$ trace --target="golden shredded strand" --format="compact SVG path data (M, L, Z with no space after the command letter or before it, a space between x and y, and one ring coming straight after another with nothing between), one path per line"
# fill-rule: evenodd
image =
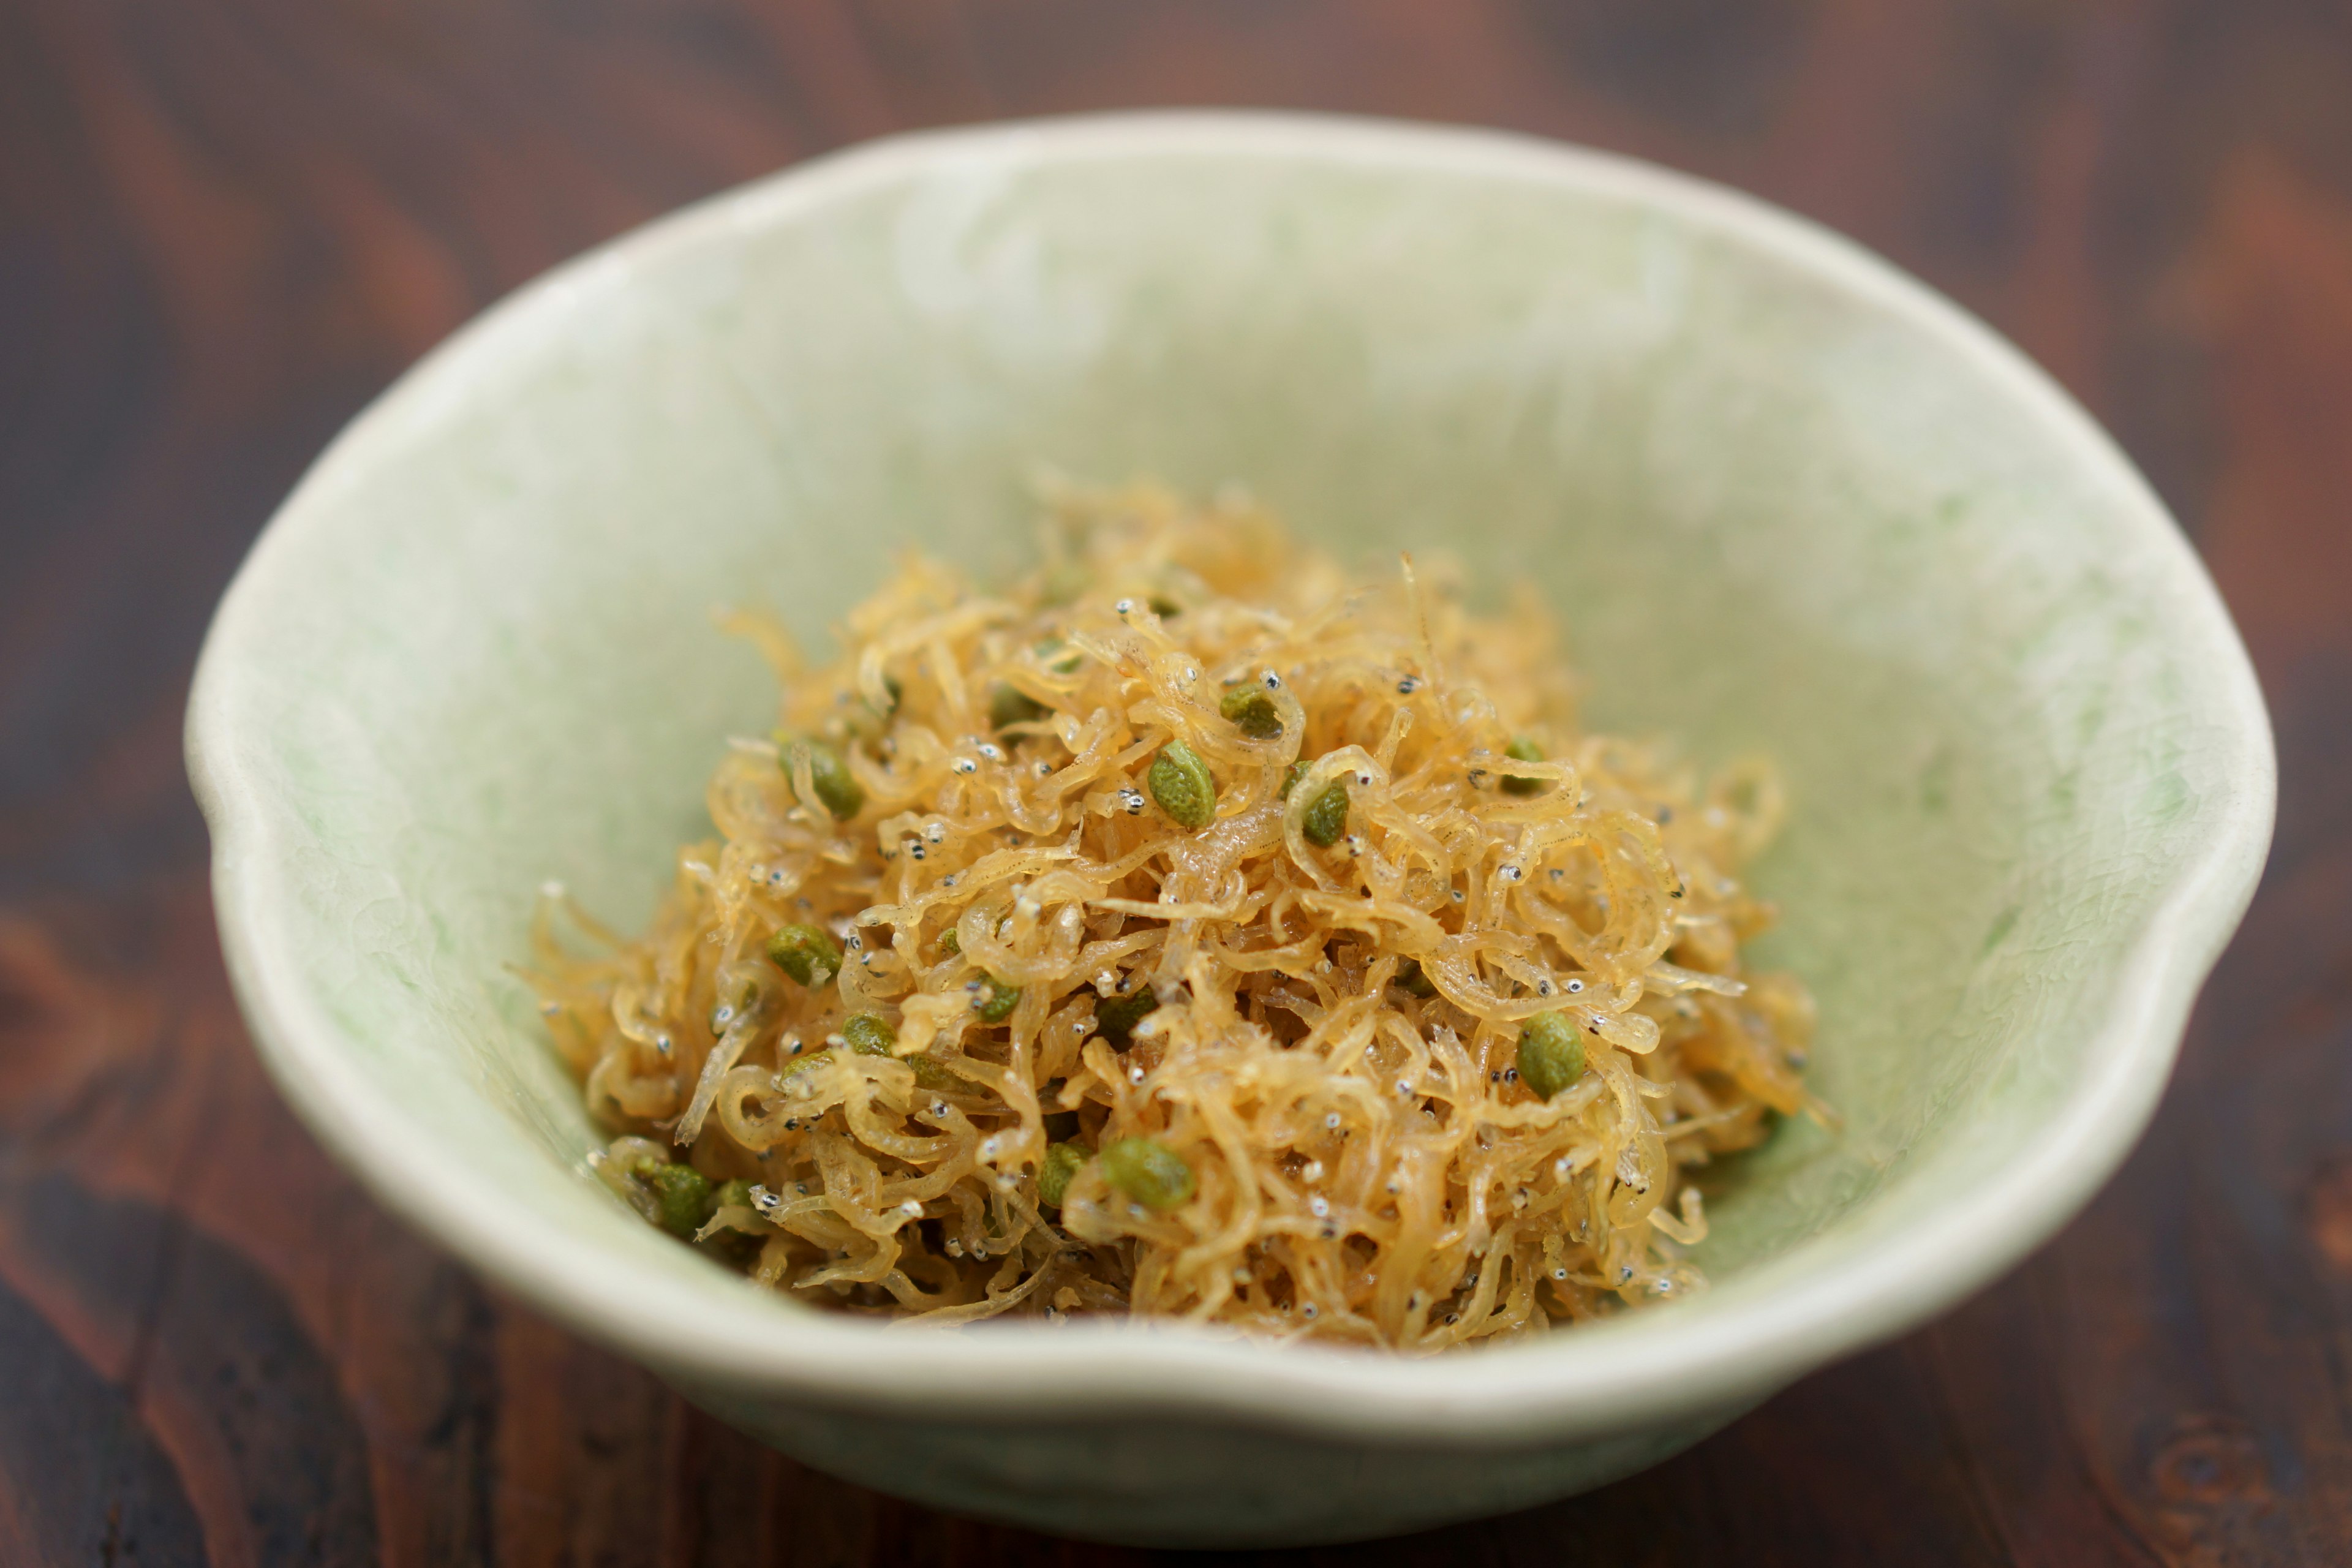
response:
M673 889L643 938L620 942L550 896L534 927L532 981L593 1115L619 1132L599 1173L639 1211L772 1287L848 1310L953 1324L1002 1314L1134 1313L1423 1352L1545 1329L1702 1286L1683 1252L1707 1225L1689 1168L1761 1140L1775 1116L1812 1108L1799 1079L1812 1007L1795 978L1744 972L1738 949L1772 918L1735 877L1774 834L1783 805L1769 767L1746 763L1710 781L1644 747L1580 732L1549 623L1529 595L1499 618L1474 616L1444 563L1407 558L1393 585L1356 585L1244 500L1193 508L1154 488L1055 499L1040 570L997 595L919 556L848 616L834 663L808 669L772 621L730 614L788 682L775 737L733 743L708 788L718 840L682 850Z

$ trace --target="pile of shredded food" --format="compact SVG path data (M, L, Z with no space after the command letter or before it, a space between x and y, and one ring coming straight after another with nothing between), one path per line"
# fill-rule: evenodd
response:
M1812 1008L1793 977L1744 972L1739 950L1772 916L1735 878L1775 831L1781 798L1760 763L1706 779L1644 747L1580 732L1549 621L1529 594L1499 616L1473 615L1452 574L1406 561L1393 584L1361 586L1242 499L1199 507L1140 488L1053 500L1041 568L999 593L919 556L847 617L836 662L813 668L773 621L727 616L774 664L786 695L773 738L735 741L708 788L719 840L688 847L649 933L621 941L551 889L537 923L531 979L595 1118L619 1131L596 1172L645 1217L797 1299L940 1324L1003 1315L1140 1314L1417 1351L1531 1332L1700 1287L1685 1252L1707 1228L1690 1168L1762 1140L1776 1115L1813 1109L1799 1079Z

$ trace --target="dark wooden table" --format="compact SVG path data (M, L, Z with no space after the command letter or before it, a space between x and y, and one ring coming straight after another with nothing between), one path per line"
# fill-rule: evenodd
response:
M1301 1563L2339 1563L2352 1562L2352 7L2316 0L0 0L0 1563L1111 1563L1144 1558L939 1517L812 1474L689 1411L649 1378L505 1301L383 1216L298 1130L257 1070L225 985L178 739L188 669L211 606L255 531L323 440L409 362L479 307L563 256L683 201L844 142L914 125L1137 104L1282 104L1508 125L1640 153L1744 186L1858 235L2009 331L2104 418L2178 510L2241 618L2274 710L2284 772L2278 847L2252 916L2210 987L2153 1132L2087 1215L2015 1276L1933 1328L1808 1380L1686 1457L1596 1495L1506 1519Z

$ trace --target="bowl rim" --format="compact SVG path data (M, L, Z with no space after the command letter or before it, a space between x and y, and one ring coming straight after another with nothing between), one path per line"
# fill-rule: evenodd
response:
M1753 1402L1821 1364L1897 1335L2005 1273L2073 1216L2122 1161L2155 1110L2198 990L2249 903L2266 856L2274 811L2275 762L2267 716L2247 653L2208 574L2154 492L2089 415L2016 348L1953 303L1850 239L1757 198L1644 162L1516 133L1285 111L1160 110L1078 116L898 135L828 154L693 204L555 268L480 314L404 374L329 445L259 536L215 613L192 688L186 734L190 775L212 836L218 926L232 981L264 1063L301 1120L382 1204L539 1310L711 1398L738 1405L771 1401L990 1424L1090 1414L1231 1422L1353 1442L1488 1447L1622 1432ZM511 341L558 328L577 292L674 249L713 244L953 158L1068 163L1205 151L1501 178L1633 201L1742 244L1873 303L1965 360L2107 484L2154 565L2196 612L2172 631L2199 642L2223 700L2207 718L2226 781L2204 848L2183 865L2109 982L2112 1005L2089 1044L2083 1092L2059 1102L2042 1138L1985 1185L1834 1268L1780 1278L1723 1314L1638 1313L1504 1353L1427 1358L1238 1339L1156 1324L1003 1325L980 1333L913 1333L814 1312L782 1312L760 1291L636 1269L594 1239L537 1224L520 1205L483 1204L462 1173L418 1156L408 1120L373 1100L329 1009L305 985L268 881L280 828L248 780L240 650L268 614L308 505L341 468L392 441Z

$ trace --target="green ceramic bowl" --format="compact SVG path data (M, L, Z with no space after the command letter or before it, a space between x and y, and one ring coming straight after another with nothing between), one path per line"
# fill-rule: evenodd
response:
M827 1471L947 1509L1138 1542L1243 1543L1360 1538L1524 1505L1608 1481L1674 1452L1820 1364L1904 1331L1989 1282L2052 1235L2116 1167L2158 1101L2194 993L2252 894L2273 817L2273 757L2255 680L2212 585L2148 489L2072 401L1980 324L1844 240L1741 196L1622 160L1496 135L1277 116L1178 114L1065 121L902 139L827 159L700 205L565 267L493 310L412 372L333 444L268 528L218 612L191 702L190 767L214 832L220 929L255 1039L317 1136L394 1211L537 1308L647 1365L726 1419ZM1672 738L1703 761L1762 748L1786 770L1793 824L1755 878L1787 910L1766 956L1812 984L1823 1019L1811 1081L1845 1116L1842 1135L1788 1125L1720 1193L1705 1295L1517 1348L1420 1361L1115 1324L908 1332L832 1318L762 1293L637 1222L582 1172L597 1135L509 976L536 889L554 877L623 925L646 915L726 735L761 729L772 709L764 669L710 627L713 605L761 601L821 629L914 543L989 570L1021 559L1037 464L1095 478L1247 484L1321 543L1377 563L1402 546L1450 548L1486 584L1534 583L1570 624L1596 725Z

